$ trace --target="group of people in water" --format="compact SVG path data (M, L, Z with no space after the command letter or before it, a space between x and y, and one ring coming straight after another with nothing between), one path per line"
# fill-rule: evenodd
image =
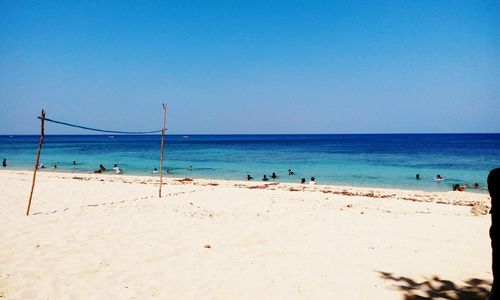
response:
M452 189L454 191L465 191L468 186L467 184L461 185L457 184L453 184ZM479 189L479 184L477 183L475 183L469 186L473 189Z
M116 164L115 163L112 169L113 170L114 170L116 174L122 174L123 172L121 168ZM102 173L106 171L106 169L101 163L98 169L93 172L95 173Z
M470 186L466 184L462 185L458 184L452 184L452 191L464 191ZM274 180L278 179L278 175L274 172L269 176L267 174L263 174L262 181ZM123 170L115 163L112 169L116 174L122 174ZM446 176L442 176L438 174L433 178L438 182L446 180L447 178ZM107 170L101 163L99 167L94 173L102 173ZM472 189L479 189L479 183L474 183L470 185L471 190ZM315 177L311 177L308 183L311 185L315 185L316 183ZM43 162L39 162L38 168L42 169L46 168ZM4 158L2 162L2 167L7 167L7 159ZM292 169L288 169L288 176L295 175ZM248 181L255 179L249 173L246 178ZM156 174L159 172L157 168L154 168L151 172L152 174ZM305 178L302 178L300 182L302 185L307 183ZM421 178L420 174L416 174L415 177L416 180L420 180ZM189 165L188 170L192 172L193 168L192 165ZM53 168L56 169L58 168L57 164L54 164ZM170 168L165 171L170 175ZM72 164L77 165L76 161L73 161Z
M267 173L263 175L262 181L269 181L270 179L274 181L275 180L278 178L277 174L275 172L271 172L273 173L268 177ZM316 184L315 177L311 177L309 183L310 185L314 185ZM247 176L247 180L249 181L255 179L249 173ZM295 173L290 169L288 169L288 176L295 175ZM306 184L306 179L304 178L301 179L301 184Z
M465 191L468 186L467 184L462 185L458 184L453 184L452 186L452 190L455 191ZM442 176L439 174L438 173L434 179L439 182L442 181L446 180L447 178L446 176ZM479 189L479 185L478 183L474 183L469 186L473 189ZM421 179L420 174L416 174L416 177L415 175L416 180L420 180Z
M44 162L40 162L38 166L39 169L44 169L46 168L44 164L42 163ZM55 163L53 166L54 169L57 169L58 167L57 163L56 165ZM73 165L76 165L76 161L73 161Z

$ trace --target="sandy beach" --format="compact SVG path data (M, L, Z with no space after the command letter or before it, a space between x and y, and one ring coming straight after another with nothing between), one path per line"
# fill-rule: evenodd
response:
M158 198L158 178L133 176L39 172L30 217L24 216L33 173L24 171L0 170L0 298L11 299L363 299L407 299L414 295L472 295L482 300L491 285L491 252L488 233L491 218L487 213L491 201L487 194L464 192L428 192L392 189L377 189L319 185L312 187L293 184L212 180L166 179L163 198Z

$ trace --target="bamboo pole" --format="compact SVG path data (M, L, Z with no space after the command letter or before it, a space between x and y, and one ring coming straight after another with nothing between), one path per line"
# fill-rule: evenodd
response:
M160 169L160 179L159 194L160 199L162 196L161 191L162 193L162 184L163 170L164 150L164 138L166 122L167 105L166 103L162 103L163 109L163 120L162 131L161 146L161 150Z
M27 208L26 215L27 217L29 215L32 199L35 183L37 170L39 165L39 159L41 151L42 144L44 139L44 129L45 115L45 111L46 110L42 109L41 114L41 132L40 137L36 159L33 175L32 182L31 190L30 194Z

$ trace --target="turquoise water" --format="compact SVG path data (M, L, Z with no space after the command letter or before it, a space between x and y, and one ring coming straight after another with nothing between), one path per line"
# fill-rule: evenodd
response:
M299 182L302 177L308 179L314 175L319 184L328 184L396 188L407 188L423 190L449 190L453 183L466 184L478 183L484 188L489 170L500 166L500 134L369 134L361 135L168 135L166 139L165 166L171 173L166 176L244 180L249 173L258 181L266 174L277 173L280 182ZM101 163L109 169L116 163L128 174L150 175L154 167L159 168L160 136L156 135L131 136L127 135L50 135L45 137L41 160L48 168L43 171L51 171L54 164L58 165L58 171L94 172ZM0 158L7 158L8 168L19 169L33 169L39 136L0 136ZM440 183L434 180L437 173L448 179ZM292 169L296 175L288 176L287 169ZM415 179L417 172L421 177L420 181ZM78 163L73 166L73 159ZM187 169L191 164L192 170Z

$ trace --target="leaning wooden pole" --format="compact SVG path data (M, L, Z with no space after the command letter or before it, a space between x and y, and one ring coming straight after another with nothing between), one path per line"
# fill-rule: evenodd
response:
M162 196L161 191L162 193L162 184L163 170L164 150L164 139L166 123L167 104L166 103L162 103L163 109L163 119L162 132L161 145L160 172L160 176L159 195L160 199Z
M35 185L36 175L39 164L39 159L43 142L44 138L44 129L45 115L45 111L46 110L42 109L41 114L41 132L39 141L38 148L35 165L33 174L31 190L28 203L26 214L27 216L29 215L32 199L34 189Z

